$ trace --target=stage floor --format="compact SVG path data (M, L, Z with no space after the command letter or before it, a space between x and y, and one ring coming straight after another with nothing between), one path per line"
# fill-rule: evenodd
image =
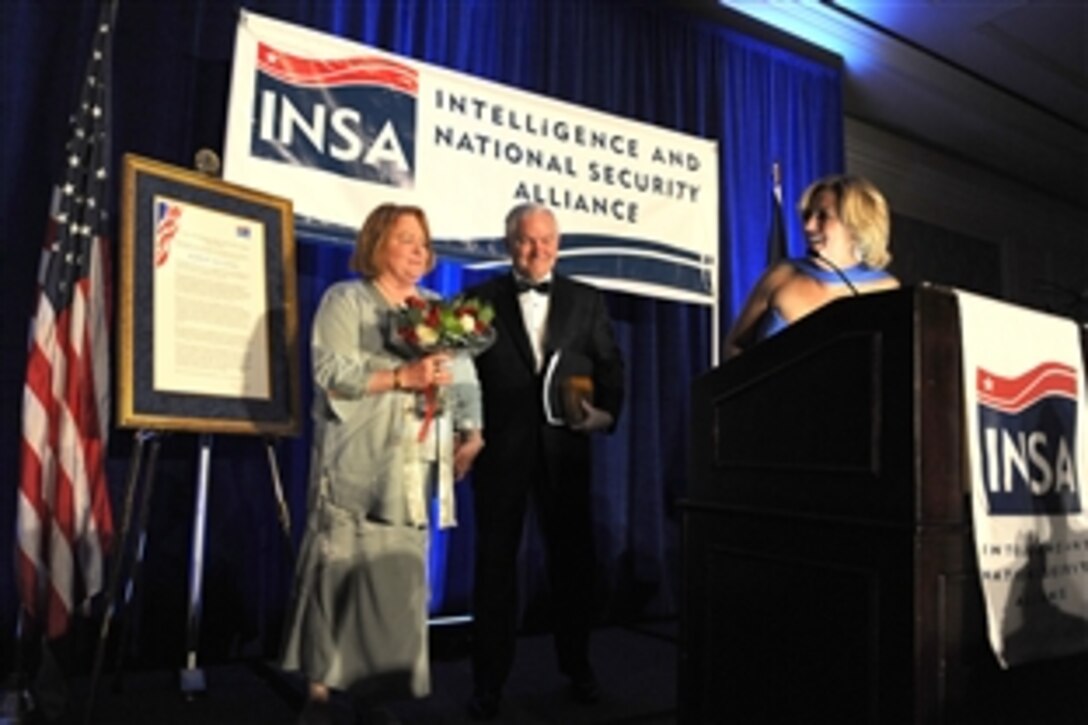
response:
M635 723L657 725L675 722L677 651L675 621L597 630L591 652L603 693L600 703L581 706L570 699L566 680L556 671L551 638L540 634L520 638L515 665L505 692L499 723ZM245 661L206 667L206 691L188 700L182 695L176 671L124 672L120 692L114 691L112 672L102 676L90 717L86 719L89 684L84 678L71 683L71 714L62 721L64 725L87 722L96 725L294 725L303 700L304 684L299 677L281 672L267 661ZM436 638L432 654L433 695L423 700L391 703L389 709L404 723L470 723L464 707L471 692L471 667L456 632ZM339 702L336 708L344 724L354 722L346 703Z

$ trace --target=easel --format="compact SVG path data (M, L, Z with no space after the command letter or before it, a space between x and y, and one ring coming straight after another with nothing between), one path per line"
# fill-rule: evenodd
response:
M158 456L164 431L141 429L136 432L126 480L117 558L109 579L107 594L92 671L85 722L90 723L112 621L119 608L118 600L124 578L124 606L130 604L139 585L146 541L148 518ZM204 555L211 454L213 436L202 432L198 437L198 469L191 546L185 666L180 671L180 690L185 697L191 698L205 691L207 686L203 670L196 664L202 608ZM293 560L290 520L272 440L266 436L264 440L280 527L284 535L285 549ZM125 619L117 652L116 677L120 677L131 625ZM133 510L141 471L143 480L137 524L133 533ZM145 466L144 459L145 447L148 448Z
M289 517L271 436L298 435L297 349L296 344L293 212L290 200L220 181L218 155L203 148L195 156L195 172L129 153L123 157L121 218L118 390L118 426L136 430L126 481L116 560L108 579L104 610L92 671L86 718L89 723L113 619L122 604L131 604L140 583L156 465L163 437L173 430L198 434L198 470L192 531L185 663L180 672L180 689L187 698L207 690L207 682L196 660L202 612L205 535L212 433L263 434L279 520L290 562L294 559ZM260 359L251 367L239 346L228 350L248 378L269 380L268 390L251 397L264 407L259 415L244 402L243 386L206 389L186 379L179 387L153 385L154 346L148 341L158 335L179 335L168 323L160 331L147 313L158 303L152 281L160 267L191 242L176 220L188 208L197 206L215 211L230 221L234 236L222 231L223 242L236 253L259 239L264 245L264 279L277 282L264 288L263 310L257 286L252 284L239 293L253 319L266 322L266 337L253 353ZM117 670L119 678L131 626L126 618L120 637ZM176 219L171 234L159 234L156 214ZM187 260L208 259L220 245L204 245ZM226 255L221 266L197 267L205 276L231 267ZM175 396L178 392L199 394L199 404L185 397L182 405ZM170 309L182 303L168 297L158 301ZM168 187L170 203L158 201Z

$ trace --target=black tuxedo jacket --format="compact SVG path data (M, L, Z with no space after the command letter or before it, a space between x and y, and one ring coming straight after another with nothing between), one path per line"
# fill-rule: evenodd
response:
M475 360L483 394L485 447L474 466L474 480L478 487L509 486L511 478L524 478L528 466L543 466L548 478L556 484L588 485L589 467L589 435L546 423L542 400L542 375L538 373L520 309L513 277L509 272L495 277L466 292L494 305L497 341ZM544 345L545 360L557 350L563 354L580 356L591 362L594 387L593 404L618 420L623 400L623 363L615 341L603 295L595 288L560 275L553 275Z

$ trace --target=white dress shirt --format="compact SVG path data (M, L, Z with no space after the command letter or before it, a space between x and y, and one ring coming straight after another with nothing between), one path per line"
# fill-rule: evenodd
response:
M525 329L533 352L537 372L541 370L543 363L543 356L546 328L546 324L550 301L550 295L541 293L534 290L528 290L518 294L518 300ZM551 282L551 274L538 282ZM519 278L515 274L515 279Z

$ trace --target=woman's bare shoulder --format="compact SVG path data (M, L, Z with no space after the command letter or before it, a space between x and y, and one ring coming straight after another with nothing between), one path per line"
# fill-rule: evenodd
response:
M801 276L791 260L783 260L778 262L767 270L762 277L761 283L772 290L781 286Z
M867 285L869 291L881 291L897 289L901 287L900 281L895 277L889 274L887 277L874 281Z

